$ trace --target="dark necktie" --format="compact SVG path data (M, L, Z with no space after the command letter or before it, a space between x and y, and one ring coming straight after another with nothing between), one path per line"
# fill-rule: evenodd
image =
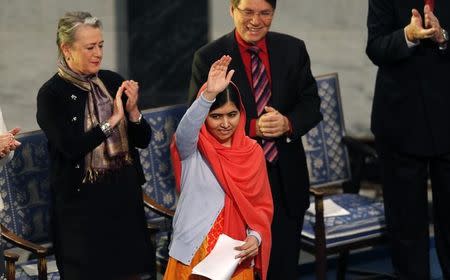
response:
M258 54L260 50L257 46L253 46L248 48L251 55L251 62L252 84L253 92L257 109L258 117L264 113L264 108L268 103L271 96L271 91L267 72L263 63ZM273 162L277 160L278 154L277 148L274 140L270 140L262 139L262 149L263 147L265 157L268 162Z
M436 1L432 0L424 0L426 6L428 4L430 8L431 11L434 12L434 2Z

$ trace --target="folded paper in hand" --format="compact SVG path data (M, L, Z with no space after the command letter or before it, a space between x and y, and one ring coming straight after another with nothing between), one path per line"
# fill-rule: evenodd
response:
M324 213L324 217L330 217L337 216L348 215L351 213L345 209L334 202L330 199L324 199L323 202ZM311 203L310 206L307 211L315 215L315 203Z
M208 256L195 266L192 271L192 274L195 274L207 277L212 280L230 280L240 260L234 257L241 252L233 248L240 246L246 242L243 241L235 240L224 234L221 234L218 239L217 243Z

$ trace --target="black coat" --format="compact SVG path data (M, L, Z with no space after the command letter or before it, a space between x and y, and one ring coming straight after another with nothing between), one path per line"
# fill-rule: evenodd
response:
M316 82L310 71L310 60L303 41L287 35L273 32L269 32L266 37L270 63L272 87L271 105L290 119L294 133L288 139L284 136L279 137L276 141L279 154L278 163L280 167L283 184L283 190L290 212L296 215L302 215L309 204L309 180L305 155L302 143L300 138L317 124L322 118L320 111L320 99L317 92ZM238 45L233 31L198 50L195 54L192 69L192 75L189 92L190 100L194 98L202 84L206 82L210 65L224 55L230 55L232 59L229 69L235 69L235 73L232 80L239 88L247 116L247 134L250 120L257 118L256 105L240 54Z
M37 101L37 121L47 137L50 160L50 182L53 206L51 213L52 235L57 263L62 279L113 279L117 277L145 272L152 269L154 262L149 236L147 232L141 186L145 179L136 147L146 148L150 142L151 128L144 118L139 125L128 122L128 135L129 149L133 162L132 166L125 166L111 174L107 174L98 183L82 183L84 175L84 160L86 155L107 138L98 125L85 133L84 128L84 117L87 97L87 93L55 74L52 78L43 85L39 91ZM124 79L112 71L100 71L98 74L111 95L115 96L116 92ZM122 257L132 255L133 258Z
M368 41L366 51L372 62L378 66L371 121L371 128L376 137L400 151L411 154L422 155L434 155L450 152L450 92L447 81L450 77L450 48L445 51L440 51L437 44L429 40L422 40L418 46L409 49L405 40L404 27L410 23L412 8L416 8L423 16L424 0L369 0L368 29ZM450 1L435 1L435 7L434 12L443 28L450 30Z
M37 122L47 137L51 164L50 173L50 184L57 197L62 199L66 199L75 194L79 188L84 174L84 157L107 138L98 125L90 131L84 133L84 119L87 96L86 92L63 79L56 73L52 78L45 83L39 91L37 99ZM136 125L128 121L129 149L136 169L139 175L139 180L142 185L145 179L136 147L141 148L146 148L150 141L151 129L148 123L143 118L141 124ZM102 70L97 73L110 93L114 97L123 80L121 76L111 71Z

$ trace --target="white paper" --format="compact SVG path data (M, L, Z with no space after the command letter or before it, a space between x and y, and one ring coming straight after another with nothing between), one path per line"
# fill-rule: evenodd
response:
M28 276L38 276L38 268L37 264L27 264L29 265L25 265L21 266L22 268ZM56 261L48 261L47 264L47 273L53 273L58 271L56 264Z
M206 277L212 280L230 280L235 270L238 265L240 259L236 259L235 256L241 252L233 248L240 246L246 242L237 240L231 238L225 234L221 234L218 239L217 243L208 256L199 263L193 268L192 273Z
M330 217L337 216L348 215L351 213L345 209L334 202L330 199L324 199L323 202L324 213L324 217ZM315 203L311 203L310 206L307 211L315 215Z

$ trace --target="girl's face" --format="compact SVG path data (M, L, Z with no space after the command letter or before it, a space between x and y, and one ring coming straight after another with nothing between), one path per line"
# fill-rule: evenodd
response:
M228 101L227 103L220 107L214 110L210 111L206 120L206 126L209 132L223 145L229 147L231 146L232 137L239 123L240 117L240 113L238 109L234 103Z

